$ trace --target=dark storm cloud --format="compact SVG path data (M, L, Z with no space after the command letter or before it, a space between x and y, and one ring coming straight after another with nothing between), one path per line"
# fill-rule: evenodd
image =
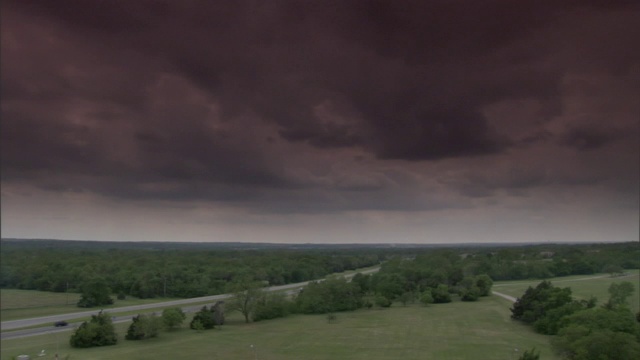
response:
M504 135L484 114L482 109L493 102L535 98L545 109L543 122L561 113L561 88L566 72L577 64L623 73L633 67L633 47L626 37L600 49L568 30L556 41L554 33L563 29L564 20L589 14L638 11L638 3L622 1L516 1L463 2L449 1L184 1L23 1L3 2L2 107L2 181L31 178L50 189L80 189L126 198L203 199L264 202L288 210L314 193L317 208L340 209L423 209L446 207L430 197L416 199L388 184L331 182L321 186L284 175L285 159L271 148L278 144L307 145L322 150L357 150L382 160L427 161L506 154L521 140ZM528 188L553 183L544 173L512 174L501 179L482 178L464 186L472 197L491 193L498 188ZM593 128L574 127L556 141L580 149L598 149L619 139L615 134ZM535 144L554 135L539 129L524 139ZM580 60L560 56L565 45L572 45L582 54ZM318 192L283 195L282 190L309 188ZM50 173L69 174L69 178L49 178ZM613 37L627 30L623 25Z
M607 145L624 136L625 135L618 131L606 129L606 130L583 127L581 128L575 128L570 130L561 137L561 144L573 147L579 150L592 150L600 148Z

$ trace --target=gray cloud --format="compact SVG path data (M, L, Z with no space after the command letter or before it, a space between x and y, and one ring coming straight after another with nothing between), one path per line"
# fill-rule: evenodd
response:
M577 122L548 129L570 112L570 100L566 93L568 73L603 73L613 78L637 77L639 55L633 34L639 29L631 20L640 8L634 1L491 1L480 4L451 2L285 1L181 2L143 1L7 1L2 3L2 183L25 182L53 191L86 191L120 199L205 200L235 203L268 212L327 212L347 210L422 211L468 207L467 199L445 199L407 179L389 179L380 168L414 166L411 171L432 180L434 163L451 161L492 163L488 159L504 159L525 152L560 145L609 158L608 149L627 140L629 150L638 142L621 136L621 131L638 128L613 116L614 130ZM505 172L488 165L486 170L439 183L472 198L491 197L503 191L521 191L568 183L568 177L543 167L512 166ZM490 105L524 100L540 103L536 124L516 136L509 133L482 111ZM595 176L606 165L596 168L575 167L577 181L606 183L607 175ZM360 156L370 161L355 174L344 169L331 171L331 164ZM628 174L620 187L627 189L634 176ZM549 159L551 169L559 168L558 159ZM615 107L605 103L602 113Z

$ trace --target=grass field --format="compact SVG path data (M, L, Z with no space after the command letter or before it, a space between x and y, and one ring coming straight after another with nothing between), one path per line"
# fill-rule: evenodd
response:
M588 299L592 296L596 296L599 305L603 304L609 299L608 288L613 283L619 283L624 281L631 282L634 286L634 291L631 297L628 301L631 309L635 312L640 310L640 270L627 270L627 276L617 277L611 277L606 274L585 275L554 278L550 280L554 286L565 287L571 287L574 298L581 299ZM526 290L528 286L534 287L542 281L540 280L525 280L521 281L515 281L495 282L493 290L516 297L520 297Z
M530 328L509 319L509 302L497 297L489 297L475 303L457 302L426 307L415 305L405 307L399 306L381 310L361 310L354 312L338 313L336 323L327 323L325 316L299 315L281 319L249 324L244 324L238 315L230 316L228 323L220 328L200 333L185 329L174 332L164 332L156 339L138 342L122 340L128 324L117 324L120 341L116 346L88 349L73 349L68 346L69 332L12 340L2 341L1 359L7 359L20 354L36 355L44 348L48 356L39 359L52 359L57 345L61 356L70 355L69 359L176 359L180 358L203 359L256 359L309 359L441 359L445 360L470 359L504 360L517 358L515 348L519 351L533 347L540 349L544 359L558 359L551 353L547 337L532 332Z
M56 293L30 290L0 289L0 320L5 321L68 313L78 312L91 309L78 308L76 304L80 297L80 294L74 293ZM114 296L114 304L102 307L105 309L135 305L154 303L166 301L177 300L173 298L140 299L129 297L124 300L116 300Z
M123 340L128 324L118 324L119 344L115 346L89 349L73 349L68 344L70 331L1 342L0 360L8 360L20 354L29 354L34 358L44 348L47 355L38 359L52 359L57 348L62 360L67 356L71 359L175 359L180 358L203 359L364 359L470 359L503 360L516 359L522 351L535 347L541 352L541 358L548 360L559 359L550 350L549 337L534 333L531 328L509 318L511 302L493 295L474 303L455 302L427 307L416 305L404 307L395 303L391 309L362 310L337 314L337 323L327 323L325 316L297 315L286 318L245 325L238 314L230 314L226 325L216 329L199 333L185 328L174 332L162 332L159 338L138 342ZM594 294L602 304L608 297L607 289L612 282L631 281L636 289L630 303L638 305L639 270L633 270L626 277L612 278L605 275L581 276L550 279L556 286L571 286L575 297L585 299ZM516 297L521 296L528 286L535 286L540 280L497 282L493 289Z

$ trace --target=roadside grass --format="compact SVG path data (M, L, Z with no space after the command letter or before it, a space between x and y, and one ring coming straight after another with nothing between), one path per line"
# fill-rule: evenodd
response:
M598 301L598 306L604 304L609 298L608 288L613 283L619 283L624 281L631 282L634 287L634 292L627 302L634 313L640 310L640 270L635 269L633 270L626 270L627 275L618 277L612 277L608 274L601 274L585 275L553 278L549 279L554 286L565 287L570 287L574 298L587 300L592 296L596 297ZM496 282L493 287L494 290L517 298L523 295L526 290L529 286L535 287L543 280L522 280L520 281L506 281Z
M456 302L425 307L418 305L403 306L396 304L390 309L359 310L354 312L338 313L336 322L328 322L325 315L296 315L281 319L245 324L238 313L229 314L225 325L216 329L200 332L187 329L187 321L182 329L170 332L162 332L158 338L144 341L123 341L129 323L115 324L120 339L118 345L99 348L75 349L67 345L71 332L55 333L21 339L3 340L0 355L3 360L22 354L34 356L45 348L47 356L41 359L52 359L57 347L62 360L68 355L70 359L155 359L159 358L224 359L350 359L438 359L451 360L480 358L488 360L505 360L517 358L517 353L536 346L544 359L559 359L551 352L548 337L534 333L529 327L510 319L508 308L503 300L497 297L489 297L473 303Z
M80 298L80 294L76 293L56 293L32 290L0 289L0 317L3 321L7 321L39 317L92 310L91 308L80 308L75 305ZM114 304L102 307L100 307L106 310L126 306L148 304L176 300L179 300L175 298L164 298L140 299L132 297L128 297L124 300L117 300L113 295Z

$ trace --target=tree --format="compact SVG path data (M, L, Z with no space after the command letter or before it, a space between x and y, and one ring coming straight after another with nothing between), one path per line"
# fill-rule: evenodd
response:
M190 325L191 329L195 330L198 332L205 330L205 329L201 321L199 320L193 320Z
M640 334L640 325L635 320L632 312L624 307L610 310L605 308L594 308L577 312L562 319L562 327L558 332L558 336L551 341L554 349L568 359L583 360L618 359L629 359L640 358L640 343L637 338Z
M551 309L546 312L544 316L536 320L533 324L535 330L540 333L550 335L556 335L562 325L562 321L564 317L571 315L581 310L595 306L595 298L593 298L589 301L573 301L556 308Z
M75 330L70 339L70 346L78 348L85 348L99 346L115 345L117 342L117 336L115 332L111 318L107 313L100 311L98 315L92 315L90 320L84 322Z
M435 303L446 303L451 302L451 297L449 293L449 289L447 285L441 284L439 284L436 288L432 290L432 294L434 302Z
M140 314L132 318L133 320L128 329L125 339L130 340L142 340L157 337L161 326L161 320L154 315L146 315Z
M415 300L415 294L412 292L407 292L409 291L402 293L398 298L398 299L405 307L407 304L408 303L413 303Z
M482 274L475 277L475 284L479 290L480 294L479 295L483 297L491 294L491 290L493 283L493 281L490 276L489 276L485 274Z
M432 294L430 289L427 289L422 293L420 298L420 302L426 305L433 303L434 301Z
M245 318L245 322L248 323L252 320L253 315L259 302L264 298L264 292L259 283L251 282L242 282L235 285L236 290L234 295L230 302L230 309L240 311Z
M605 307L610 308L625 306L627 298L633 294L634 288L633 284L627 281L619 283L612 283L608 290L610 297L608 301L605 305Z
M392 301L383 295L377 295L375 299L375 302L378 306L386 308L390 307L392 305Z
M549 311L553 309L558 308L572 301L571 292L571 288L561 288L553 286L550 281L543 281L534 288L530 287L526 290L523 296L516 301L511 309L512 314L512 318L523 321L527 323L533 323L544 316Z
M95 278L87 281L82 285L82 292L81 297L77 304L78 307L92 307L104 305L108 305L113 304L113 300L110 296L110 290L105 280L101 278Z
M253 320L258 321L272 319L287 316L293 303L286 298L284 294L273 293L265 296L258 302L253 315Z
M212 306L211 310L207 306L203 306L201 310L194 314L194 316L190 324L190 328L196 330L200 330L213 329L215 326L215 319L214 315L215 311Z
M164 309L162 315L162 320L166 328L170 330L180 327L186 318L186 316L182 309L180 307Z
M534 348L530 349L532 350L527 350L517 359L520 360L539 360L540 358L539 352Z
M621 266L612 264L609 264L603 268L603 272L608 273L609 273L611 277L622 276L620 275L624 274L624 270Z
M473 286L469 288L462 289L459 294L461 296L461 300L464 301L477 301L480 296L480 290L477 286Z
M465 277L458 283L457 287L457 291L459 295L463 301L476 301L480 297L481 289L476 285L477 281L475 277Z
M370 289L370 285L371 275L366 275L361 273L357 273L352 277L351 282L358 285L360 288L361 293L367 293Z
M310 313L322 314L331 312L348 311L357 309L363 305L362 296L359 285L352 283L341 277L333 277L321 282L311 282L300 292L296 298L295 302L299 311L303 313L312 314Z

